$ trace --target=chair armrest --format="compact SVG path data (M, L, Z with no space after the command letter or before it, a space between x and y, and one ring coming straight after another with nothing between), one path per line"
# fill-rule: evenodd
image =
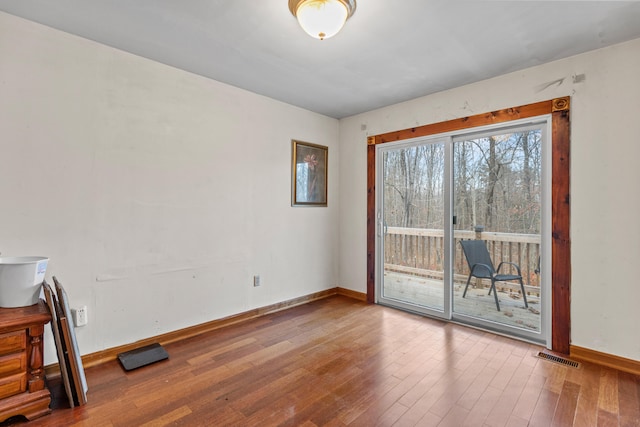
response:
M516 268L518 275L518 276L522 276L521 271L521 270L518 264L510 262L501 262L498 267L497 272L498 273L499 273L503 264L507 264L512 266Z
M493 271L491 267L486 264L478 263L477 263L472 266L471 270L470 275L476 277L474 273L477 269L481 270L485 270L487 274L487 275L483 277L490 278L493 276Z

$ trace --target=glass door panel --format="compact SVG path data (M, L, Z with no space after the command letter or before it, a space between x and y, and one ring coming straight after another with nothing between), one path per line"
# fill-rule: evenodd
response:
M542 155L543 126L539 125L515 130L504 130L471 137L455 138L453 148L453 184L452 189L454 224L453 261L453 316L460 315L471 323L478 322L498 330L517 329L534 335L541 333L541 310L540 262L541 250ZM477 247L490 257L482 261L467 259L460 240L477 240L485 244ZM470 278L471 267L477 264L489 264L489 267L477 266ZM502 280L492 282L490 275ZM491 274L486 273L490 267L494 270ZM496 271L502 262L500 272Z
M445 220L448 216L445 193L445 142L424 143L381 150L381 174L378 178L379 211L378 256L382 258L379 263L382 267L382 278L379 282L378 302L433 315L449 317L450 290L446 284L449 274L445 274L448 258L446 251L450 246L445 240Z

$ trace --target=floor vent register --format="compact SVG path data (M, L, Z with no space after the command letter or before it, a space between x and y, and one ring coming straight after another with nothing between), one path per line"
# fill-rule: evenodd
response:
M561 357L553 355L543 352L538 352L537 357L556 363L557 363L575 368L579 368L580 366L579 362L578 362Z

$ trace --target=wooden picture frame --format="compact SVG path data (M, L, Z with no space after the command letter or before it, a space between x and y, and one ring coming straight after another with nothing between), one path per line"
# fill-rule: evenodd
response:
M71 408L75 407L74 400L74 394L71 386L69 373L70 369L66 348L62 339L58 315L61 310L59 306L55 295L50 285L44 279L43 284L43 290L48 308L52 317L51 326L58 358L61 376L66 394Z
M328 147L295 140L292 140L292 206L327 206L328 163Z
M73 383L78 405L83 405L87 403L86 391L88 391L88 387L81 357L78 347L71 315L71 311L68 302L68 298L66 292L54 275L53 279L55 286L61 311L60 320L60 327L66 346L71 373L73 379Z

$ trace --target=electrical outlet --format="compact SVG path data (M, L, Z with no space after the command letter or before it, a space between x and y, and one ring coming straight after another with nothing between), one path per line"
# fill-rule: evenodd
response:
M253 285L254 287L258 287L261 286L261 280L259 275L254 275L253 280Z
M88 321L87 308L87 306L82 306L75 309L71 309L72 313L73 320L75 327L79 327L87 325Z

